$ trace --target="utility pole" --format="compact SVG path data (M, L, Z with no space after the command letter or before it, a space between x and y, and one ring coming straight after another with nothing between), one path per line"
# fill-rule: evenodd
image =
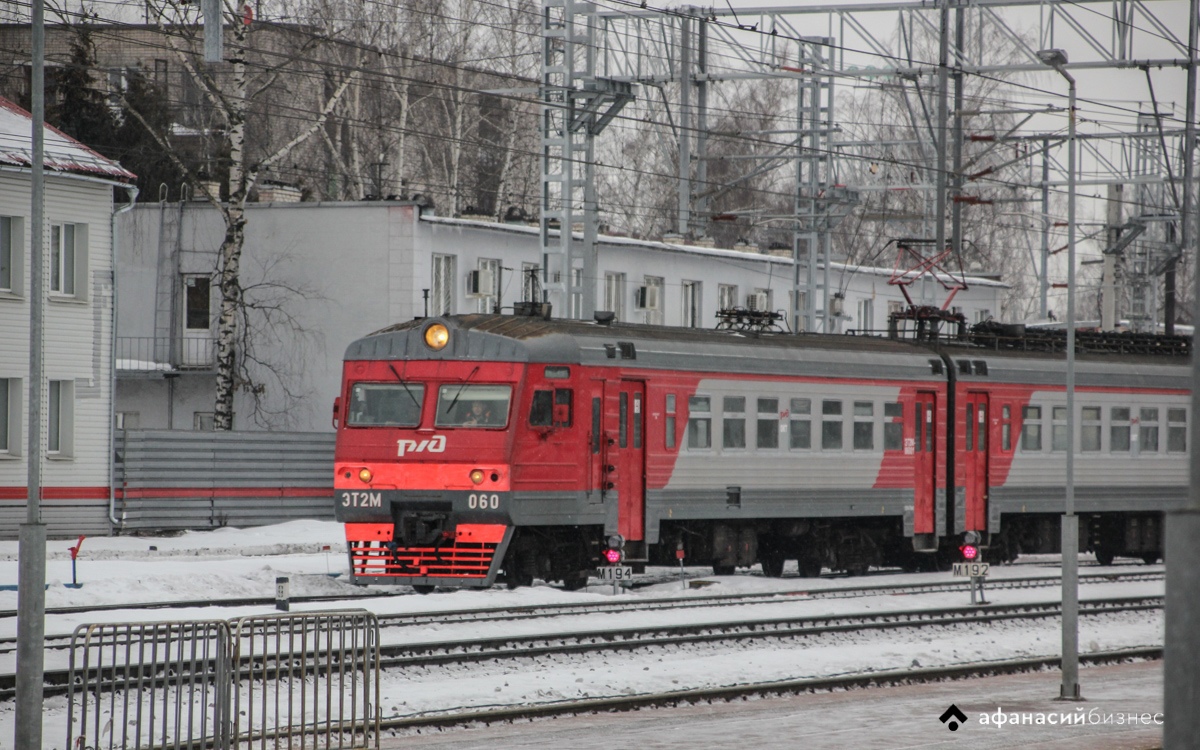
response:
M1185 509L1167 513L1165 558L1167 562L1166 573L1164 675L1164 747L1168 750L1184 750L1193 747L1200 734L1200 674L1195 667L1200 661L1200 545L1195 543L1200 531L1200 431L1197 427L1197 417L1200 413L1200 356L1192 356L1190 442L1190 479ZM1195 179L1197 54L1200 0L1190 0L1183 186L1181 213L1181 253L1191 254L1193 261L1199 260L1192 193ZM1200 274L1196 274L1193 301L1194 321L1200 318Z
M1106 251L1103 257L1101 292L1101 329L1105 331L1116 330L1116 268L1117 254ZM1109 185L1107 200L1107 248L1113 248L1119 238L1122 221L1122 201L1123 185Z
M41 423L44 367L43 360L44 238L44 67L45 43L44 0L32 0L32 37L31 103L32 115L30 311L29 390L29 431L27 469L27 517L19 532L18 617L15 724L14 747L33 750L43 747L42 732L44 668L46 549L46 529L41 519L41 472L42 444Z

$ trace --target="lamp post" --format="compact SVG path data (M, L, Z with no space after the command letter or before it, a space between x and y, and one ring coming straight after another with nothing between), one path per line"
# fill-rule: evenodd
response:
M1075 514L1074 501L1075 357L1075 279L1076 249L1075 245L1076 173L1076 81L1065 69L1068 59L1066 52L1060 48L1037 51L1037 58L1064 77L1069 85L1068 180L1068 263L1066 329L1066 467L1065 502L1061 528L1062 572L1062 678L1060 698L1066 700L1080 700L1078 648L1078 518Z

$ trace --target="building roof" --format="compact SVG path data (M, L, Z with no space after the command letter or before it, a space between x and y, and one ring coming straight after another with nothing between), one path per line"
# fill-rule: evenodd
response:
M117 163L103 156L76 140L50 126L44 126L44 166L47 172L96 176L122 182L133 180L136 176ZM0 165L28 168L32 166L32 115L6 98L0 97Z

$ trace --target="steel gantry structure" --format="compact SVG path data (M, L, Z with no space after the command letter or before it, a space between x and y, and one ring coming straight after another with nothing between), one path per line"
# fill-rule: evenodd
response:
M574 315L591 315L597 282L592 265L597 210L595 195L595 137L638 89L658 89L669 112L677 164L676 232L686 237L703 238L723 196L734 184L769 172L792 171L793 297L788 309L796 329L836 330L827 273L833 228L863 190L887 190L888 184L844 185L845 164L880 146L851 138L839 127L834 106L836 87L886 86L897 92L907 114L922 177L893 187L925 191L926 230L938 246L949 244L961 253L963 207L974 201L968 190L1001 180L998 154L994 146L1032 137L1021 131L1037 108L1029 108L1008 131L986 134L993 145L988 159L963 160L963 143L979 136L964 131L972 115L963 105L963 78L1045 72L1036 51L1054 47L1070 50L1070 71L1131 70L1151 71L1187 68L1191 61L1181 4L1172 0L993 0L876 3L790 7L653 9L640 2L609 0L603 6L558 0L543 5L543 236L547 295ZM790 81L794 117L787 131L774 133L774 150L749 156L742 176L717 182L708 177L710 103L714 87L767 79ZM1144 154L1138 168L1139 131L1133 123L1123 132L1080 132L1081 161L1094 167L1079 185L1179 182L1183 171L1155 163ZM1056 132L1039 134L1037 147L1023 151L1029 179L1004 182L1026 189L1020 200L1040 201L1043 229L1053 226L1050 195L1067 183L1065 160L1056 154L1066 139ZM1180 154L1186 149L1181 127L1159 127L1160 152ZM1053 252L1045 231L1039 266L1044 314ZM572 240L571 225L581 232L581 242Z

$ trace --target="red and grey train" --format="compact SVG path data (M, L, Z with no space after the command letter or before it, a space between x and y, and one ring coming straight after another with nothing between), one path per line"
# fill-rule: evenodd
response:
M1065 357L1060 354L845 335L728 332L505 315L468 315L418 319L381 330L352 343L345 354L343 388L334 405L336 514L345 527L354 582L456 587L529 584L535 578L583 587L614 534L624 539L627 557L636 565L673 564L680 549L690 564L711 564L717 574L760 563L766 575L781 576L786 560L796 560L802 575L890 566L917 569L945 564L967 531L979 532L990 560L1057 550L1064 493L1066 429ZM1189 387L1187 357L1082 353L1076 365L1076 508L1081 517L1081 545L1106 564L1117 555L1160 558L1163 512L1181 505L1186 494Z

